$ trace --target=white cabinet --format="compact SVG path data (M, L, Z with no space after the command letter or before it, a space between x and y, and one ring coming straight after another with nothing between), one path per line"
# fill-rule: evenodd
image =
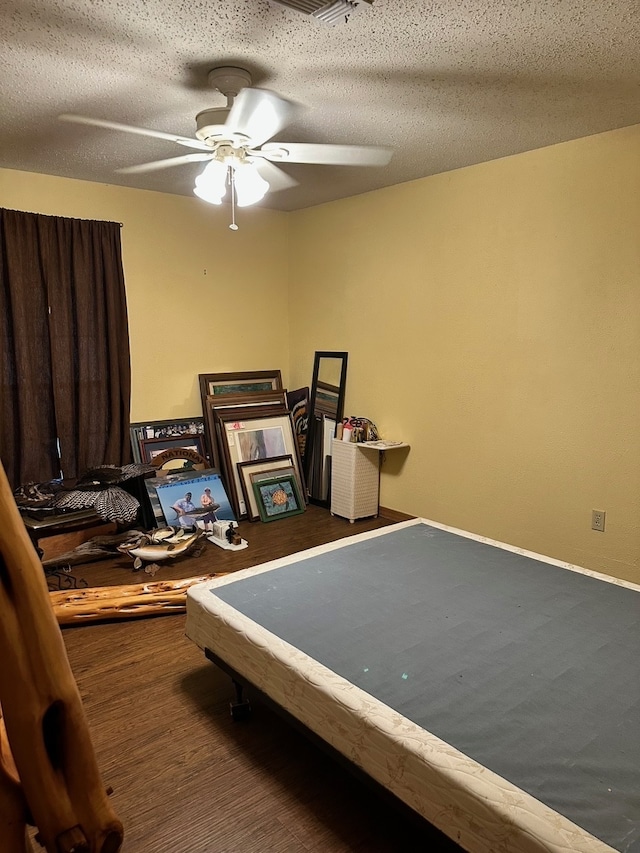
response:
M348 519L352 522L356 519L378 515L379 487L379 449L365 446L366 445L333 439L332 445L331 490L331 513Z

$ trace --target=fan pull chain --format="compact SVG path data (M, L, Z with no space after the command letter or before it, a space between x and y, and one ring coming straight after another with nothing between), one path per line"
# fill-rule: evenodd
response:
M235 221L235 206L236 202L235 179L235 174L232 166L229 166L229 178L231 193L231 198L232 220L231 224L229 225L229 229L233 231L238 231L238 226Z

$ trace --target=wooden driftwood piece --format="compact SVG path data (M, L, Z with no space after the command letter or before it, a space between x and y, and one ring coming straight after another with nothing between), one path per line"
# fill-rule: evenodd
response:
M186 593L188 588L197 583L209 580L217 575L215 573L202 576L182 579L116 586L99 587L82 590L64 591L57 591L49 593L54 613L60 625L70 625L100 621L180 613L186 611Z
M2 716L2 711L0 707L0 853L32 853L32 848L26 833L26 826L28 818L28 807L20 783L8 740Z
M4 469L0 464L0 661L0 697L9 744L27 804L43 845L49 853L117 853L122 846L123 828L110 806L99 772L79 692L70 667L60 629L53 611L42 567L18 511ZM9 829L0 825L0 835ZM1 795L7 805L6 793Z

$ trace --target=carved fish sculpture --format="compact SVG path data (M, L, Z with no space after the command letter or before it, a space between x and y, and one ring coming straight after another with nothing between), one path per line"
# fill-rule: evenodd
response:
M203 535L202 531L198 530L191 535L184 536L175 542L168 541L154 542L149 538L137 544L131 545L123 544L117 549L122 553L130 555L134 558L134 569L140 569L144 562L155 563L169 559L174 559L183 555L193 548L196 543Z

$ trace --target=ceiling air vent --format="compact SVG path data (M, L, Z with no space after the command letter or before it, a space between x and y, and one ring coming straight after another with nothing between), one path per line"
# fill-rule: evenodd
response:
M295 10L329 24L334 24L348 21L351 14L355 13L363 8L372 4L373 0L334 0L334 2L327 2L327 0L271 0L271 1Z

